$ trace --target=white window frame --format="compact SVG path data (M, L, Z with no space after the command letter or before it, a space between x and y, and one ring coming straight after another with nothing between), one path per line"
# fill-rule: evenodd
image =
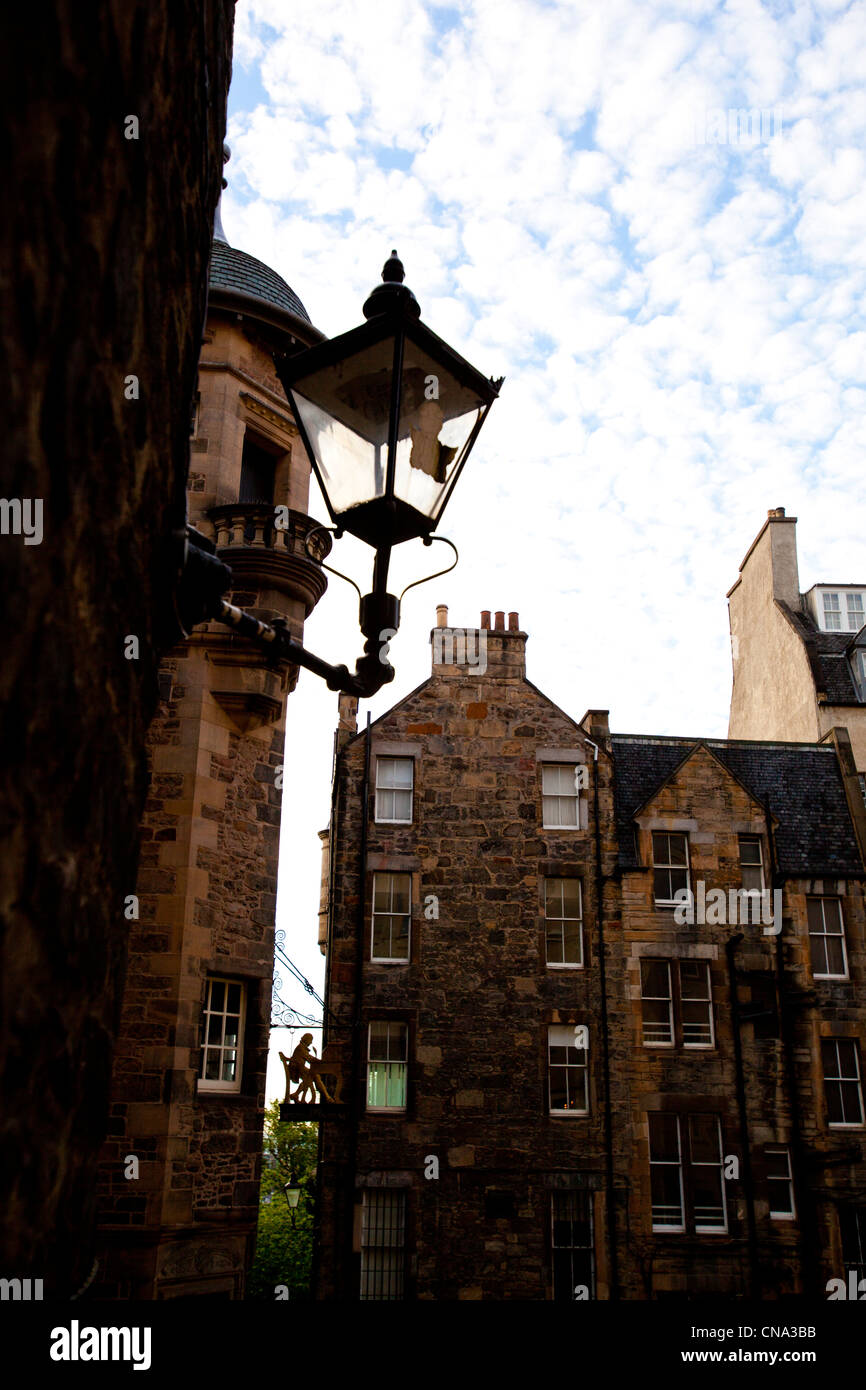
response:
M807 898L807 922L810 950L810 965L813 979L849 979L849 974L845 923L841 897L810 895ZM822 941L825 961L828 965L828 939L841 940L843 967L842 974L828 971L816 971L812 959L812 941ZM838 920L841 930L837 932L827 932L827 903L834 903L838 911ZM820 903L823 931L813 931L809 915L810 903Z
M828 1128L862 1129L864 1125L864 1104L860 1050L856 1039L848 1038L833 1038L821 1037L822 1072L828 1115ZM841 1089L843 1084L856 1083L859 1111L859 1120L834 1121L829 1119L829 1085L836 1085L840 1087L840 1101L845 1094ZM841 1069L839 1043L847 1044L851 1049L854 1058L855 1070L853 1074L845 1074L839 1070L837 1074L831 1075L827 1073L824 1049L830 1046L835 1047L836 1066ZM844 1102L841 1107L844 1113Z
M589 1056L588 1049L576 1049L575 1044L575 1025L548 1025L547 1069L549 1114L557 1116L585 1116L589 1114L590 1101L589 1078ZM552 1085L554 1068L566 1071L566 1089L569 1097L571 1093L571 1073L582 1073L584 1107L553 1108ZM551 1062L551 1051L553 1047L564 1047L568 1049L565 1062ZM583 1058L583 1062L571 1060L571 1053Z
M405 1284L405 1256L406 1194L404 1190L391 1188L364 1189L362 1194L360 1284L359 1296L361 1301L399 1301L404 1298Z
M369 1022L368 1027L365 1108L367 1114L387 1114L392 1115L405 1114L407 1108L408 1092L408 1054L409 1034L408 1025L405 1021L388 1019L374 1019ZM390 1092L394 1076L399 1075L403 1099L401 1104L370 1105L370 1088L372 1076L372 1068L383 1066L389 1068L385 1083L386 1097ZM387 1028L386 1048L389 1055L385 1058L371 1058L371 1052L374 1026ZM404 1045L402 1057L391 1057L392 1037L392 1029L401 1030Z
M741 884L741 892L748 894L763 892L766 887L764 868L762 837L758 834L741 834L738 838L739 860ZM758 889L745 887L743 869L753 870L756 868L760 871L760 885ZM743 863L743 849L745 845L757 846L758 852L758 864Z
M822 592L822 603L823 625L825 631L842 631L842 609L839 592ZM831 607L827 600L834 602L835 607ZM830 619L839 619L835 623Z
M651 832L651 849L653 880L653 898L655 906L668 907L675 907L679 906L679 900L673 897L669 898L660 898L655 896L655 876L657 869L670 873L674 871L680 873L685 871L686 879L686 889L691 891L690 841L688 833L681 831L671 831L660 829L655 829ZM685 866L668 861L656 860L656 835L663 835L667 837L676 837L685 841L686 851L686 861ZM670 855L670 844L668 839L667 851Z
M651 1112L647 1115L650 1174L650 1211L651 1227L653 1232L683 1234L686 1230L686 1216L685 1195L683 1179L683 1162L681 1117L677 1114L671 1115L667 1112ZM671 1221L657 1221L653 1211L652 1192L652 1167L676 1167L678 1175L680 1200L679 1205L681 1220L678 1224ZM677 1144L677 1162L669 1159L654 1159L652 1155L652 1116L656 1113L676 1120Z
M578 770L584 764L572 763L548 762L541 764L542 798L542 828L556 830L580 830L580 789L578 783ZM574 822L562 822L561 815L564 808L562 804L573 802L574 810ZM563 781L559 775L554 779L551 774L567 774L570 780L569 786L574 788L567 791L560 790ZM557 819L553 820L548 818L553 812L555 802ZM555 780L556 790L547 789Z
M855 591L846 593L846 611L848 622L848 631L858 632L863 627L866 620L866 613L864 613L864 593ZM859 608L855 605L859 602Z
M584 969L585 962L583 933L582 884L580 879L572 875L544 877L545 960L548 969ZM547 958L549 923L554 922L559 923L563 955L565 954L565 935L564 922L578 922L579 952L579 961L552 961ZM580 915L576 918L556 915L549 912L549 886L553 884L560 885L567 882L577 884L578 910ZM559 904L564 912L564 894L560 889Z
M682 1035L682 1044L685 1050L712 1050L715 1046L714 1016L712 988L712 974L708 960L701 958L680 958L678 962L679 1014L679 1023ZM706 1004L709 1024L710 1040L702 1042L686 1041L686 1026L683 1007L684 1003L695 1003ZM683 990L683 981L682 968L683 964L702 965L704 969L704 975L708 988L708 995L706 999L695 997L685 997Z
M207 974L205 985L205 993L202 1009L201 1049L200 1070L197 1082L197 1091L227 1094L239 1094L242 1086L245 1020L247 996L246 982L227 976ZM207 1067L208 1053L218 1050L220 1055L220 1069L222 1073L225 1052L235 1052L235 1078L229 1081L208 1079L204 1076ZM227 1003L229 986L237 986L240 990L240 1011L238 1015L231 1013L225 1008L221 1011L211 1010L212 986L220 983L226 986L225 999ZM225 1022L227 1017L238 1017L237 1047L225 1045ZM222 1017L221 1043L217 1046L208 1043L209 1023L213 1015Z
M715 1036L711 970L708 961L702 958L685 957L679 958L641 957L640 964L641 1037L642 1047L671 1050L679 1047L689 1050L713 1050L716 1045ZM710 1036L709 1041L687 1041L684 1008L685 1003L706 1005ZM645 1002L668 1003L668 1039L648 1040L646 1034L647 1027L661 1027L661 1024L647 1024L642 1006ZM703 998L684 995L683 965L703 966L703 977L708 987L708 998ZM667 969L668 991L667 995L649 995L645 993L645 966L660 965Z
M642 1046L653 1048L673 1049L676 1045L676 1035L674 1015L671 961L654 958L642 958L640 962L641 992L641 1016ZM647 1023L644 1017L643 1004L645 1002L667 1002L669 1039L648 1040L646 1035ZM663 965L667 971L668 992L666 996L646 995L644 991L644 965ZM650 1024L649 1027L658 1027L662 1025Z
M767 1179L769 1218L775 1221L796 1220L796 1210L790 1149L787 1145L766 1145L764 1158L781 1157L785 1159L786 1174L778 1176L767 1171ZM785 1184L787 1190L788 1208L774 1207L774 1193Z
M722 1225L699 1224L694 1209L692 1213L695 1234L724 1235L728 1234L728 1223L726 1193L726 1184L724 1172L724 1149L720 1117L716 1115L691 1115L687 1116L690 1149L689 1154L690 1175L695 1168L706 1167L718 1168L721 1199ZM710 1118L714 1120L718 1142L718 1162L695 1160L691 1153L691 1120L699 1118ZM690 1199L694 1208L694 1184L690 1181Z
M413 823L414 799L414 758L395 755L377 755L376 766L376 777L374 819L375 823L409 825ZM397 793L408 793L409 807L408 817L400 816L386 816L380 813L380 794L389 793L394 797L395 810ZM387 765L403 764L408 767L410 776L408 786L399 786L383 781L382 774L389 770Z
M371 963L392 964L407 964L411 961L413 904L412 893L412 873L407 871L374 871L373 878L371 908L371 916L370 957ZM407 922L407 954L403 957L375 955L377 918L405 917ZM405 877L408 881L408 909L407 913L386 912L376 911L376 903L379 880L390 879L389 898L393 907L394 884L393 879ZM389 943L393 947L393 930L389 930Z

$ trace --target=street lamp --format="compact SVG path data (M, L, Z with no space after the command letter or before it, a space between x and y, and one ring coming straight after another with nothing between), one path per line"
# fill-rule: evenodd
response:
M269 626L220 599L211 614L259 642L276 645L281 655L323 676L330 688L367 698L393 679L394 671L383 655L383 641L393 636L399 625L399 600L386 589L392 546L417 537L429 543L503 381L484 377L420 321L418 301L404 282L403 265L393 251L363 308L366 324L292 356L275 355L275 365L338 537L348 532L375 548L372 592L361 598L359 623L367 642L354 672L322 661L293 640L276 624Z
M295 1212L298 1207L301 1189L296 1179L293 1176L290 1181L283 1185L283 1190L291 1215L293 1229L295 1225Z

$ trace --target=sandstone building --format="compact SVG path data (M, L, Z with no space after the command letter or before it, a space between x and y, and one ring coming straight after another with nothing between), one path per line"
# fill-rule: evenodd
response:
M327 1049L344 1080L341 1102L320 1104L320 1216L316 1294L323 1299L630 1299L818 1295L848 1268L866 1276L866 1137L862 1067L866 1045L864 867L836 744L611 735L606 711L590 710L580 721L555 705L525 677L525 634L515 614L483 614L480 628L457 635L440 609L430 678L365 730L356 730L354 701L341 697L321 934L327 957Z
M815 584L805 593L800 593L796 538L796 518L786 516L784 508L770 509L767 519L740 567L740 575L728 594L733 664L733 684L729 728L730 738L805 740L837 739L844 759L848 791L857 820L859 803L866 804L866 583ZM866 822L861 822L863 842L866 849Z
M274 952L274 924L286 703L298 671L215 622L197 628L161 662L160 705L148 741L151 782L143 820L137 920L128 922L130 963L114 1067L111 1115L101 1168L100 1273L95 1293L119 1298L241 1297L255 1239ZM209 305L190 437L189 517L233 572L231 600L269 623L281 620L299 641L304 621L327 587L320 563L331 542L307 514L309 467L273 366L273 350L295 351L322 340L296 295L269 267L227 244L218 223L211 260Z

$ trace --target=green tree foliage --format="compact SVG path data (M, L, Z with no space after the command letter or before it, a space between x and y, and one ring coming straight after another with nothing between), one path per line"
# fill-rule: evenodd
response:
M278 1285L287 1285L290 1300L309 1299L312 1260L318 1126L310 1123L280 1121L279 1102L275 1100L265 1110L264 1151L257 1241L255 1258L247 1283L247 1299L274 1302ZM290 1182L300 1186L301 1191L294 1224L284 1195L284 1186Z

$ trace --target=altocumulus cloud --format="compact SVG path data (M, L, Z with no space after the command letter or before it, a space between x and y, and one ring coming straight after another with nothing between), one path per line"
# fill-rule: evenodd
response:
M275 266L300 294L317 326L330 335L352 326L392 244L398 247L426 321L483 370L507 381L444 521L464 557L455 575L407 601L400 637L391 645L399 680L373 703L374 716L426 676L432 604L448 601L453 622L475 623L480 607L518 608L531 636L530 677L578 718L587 706L610 706L615 729L724 734L731 681L725 591L770 505L799 515L803 582L863 577L866 206L863 133L866 123L866 4L623 0L535 3L530 0L401 1L384 7L339 0L288 6L281 0L247 0L238 7L229 139L233 152L223 219L231 241ZM357 614L334 588L308 625L308 641L335 658L353 659ZM324 749L333 720L332 702L307 680L290 703L289 720L320 720ZM310 752L309 784L327 783L328 755ZM406 557L407 579L434 567L424 551ZM326 787L313 815L327 819Z

